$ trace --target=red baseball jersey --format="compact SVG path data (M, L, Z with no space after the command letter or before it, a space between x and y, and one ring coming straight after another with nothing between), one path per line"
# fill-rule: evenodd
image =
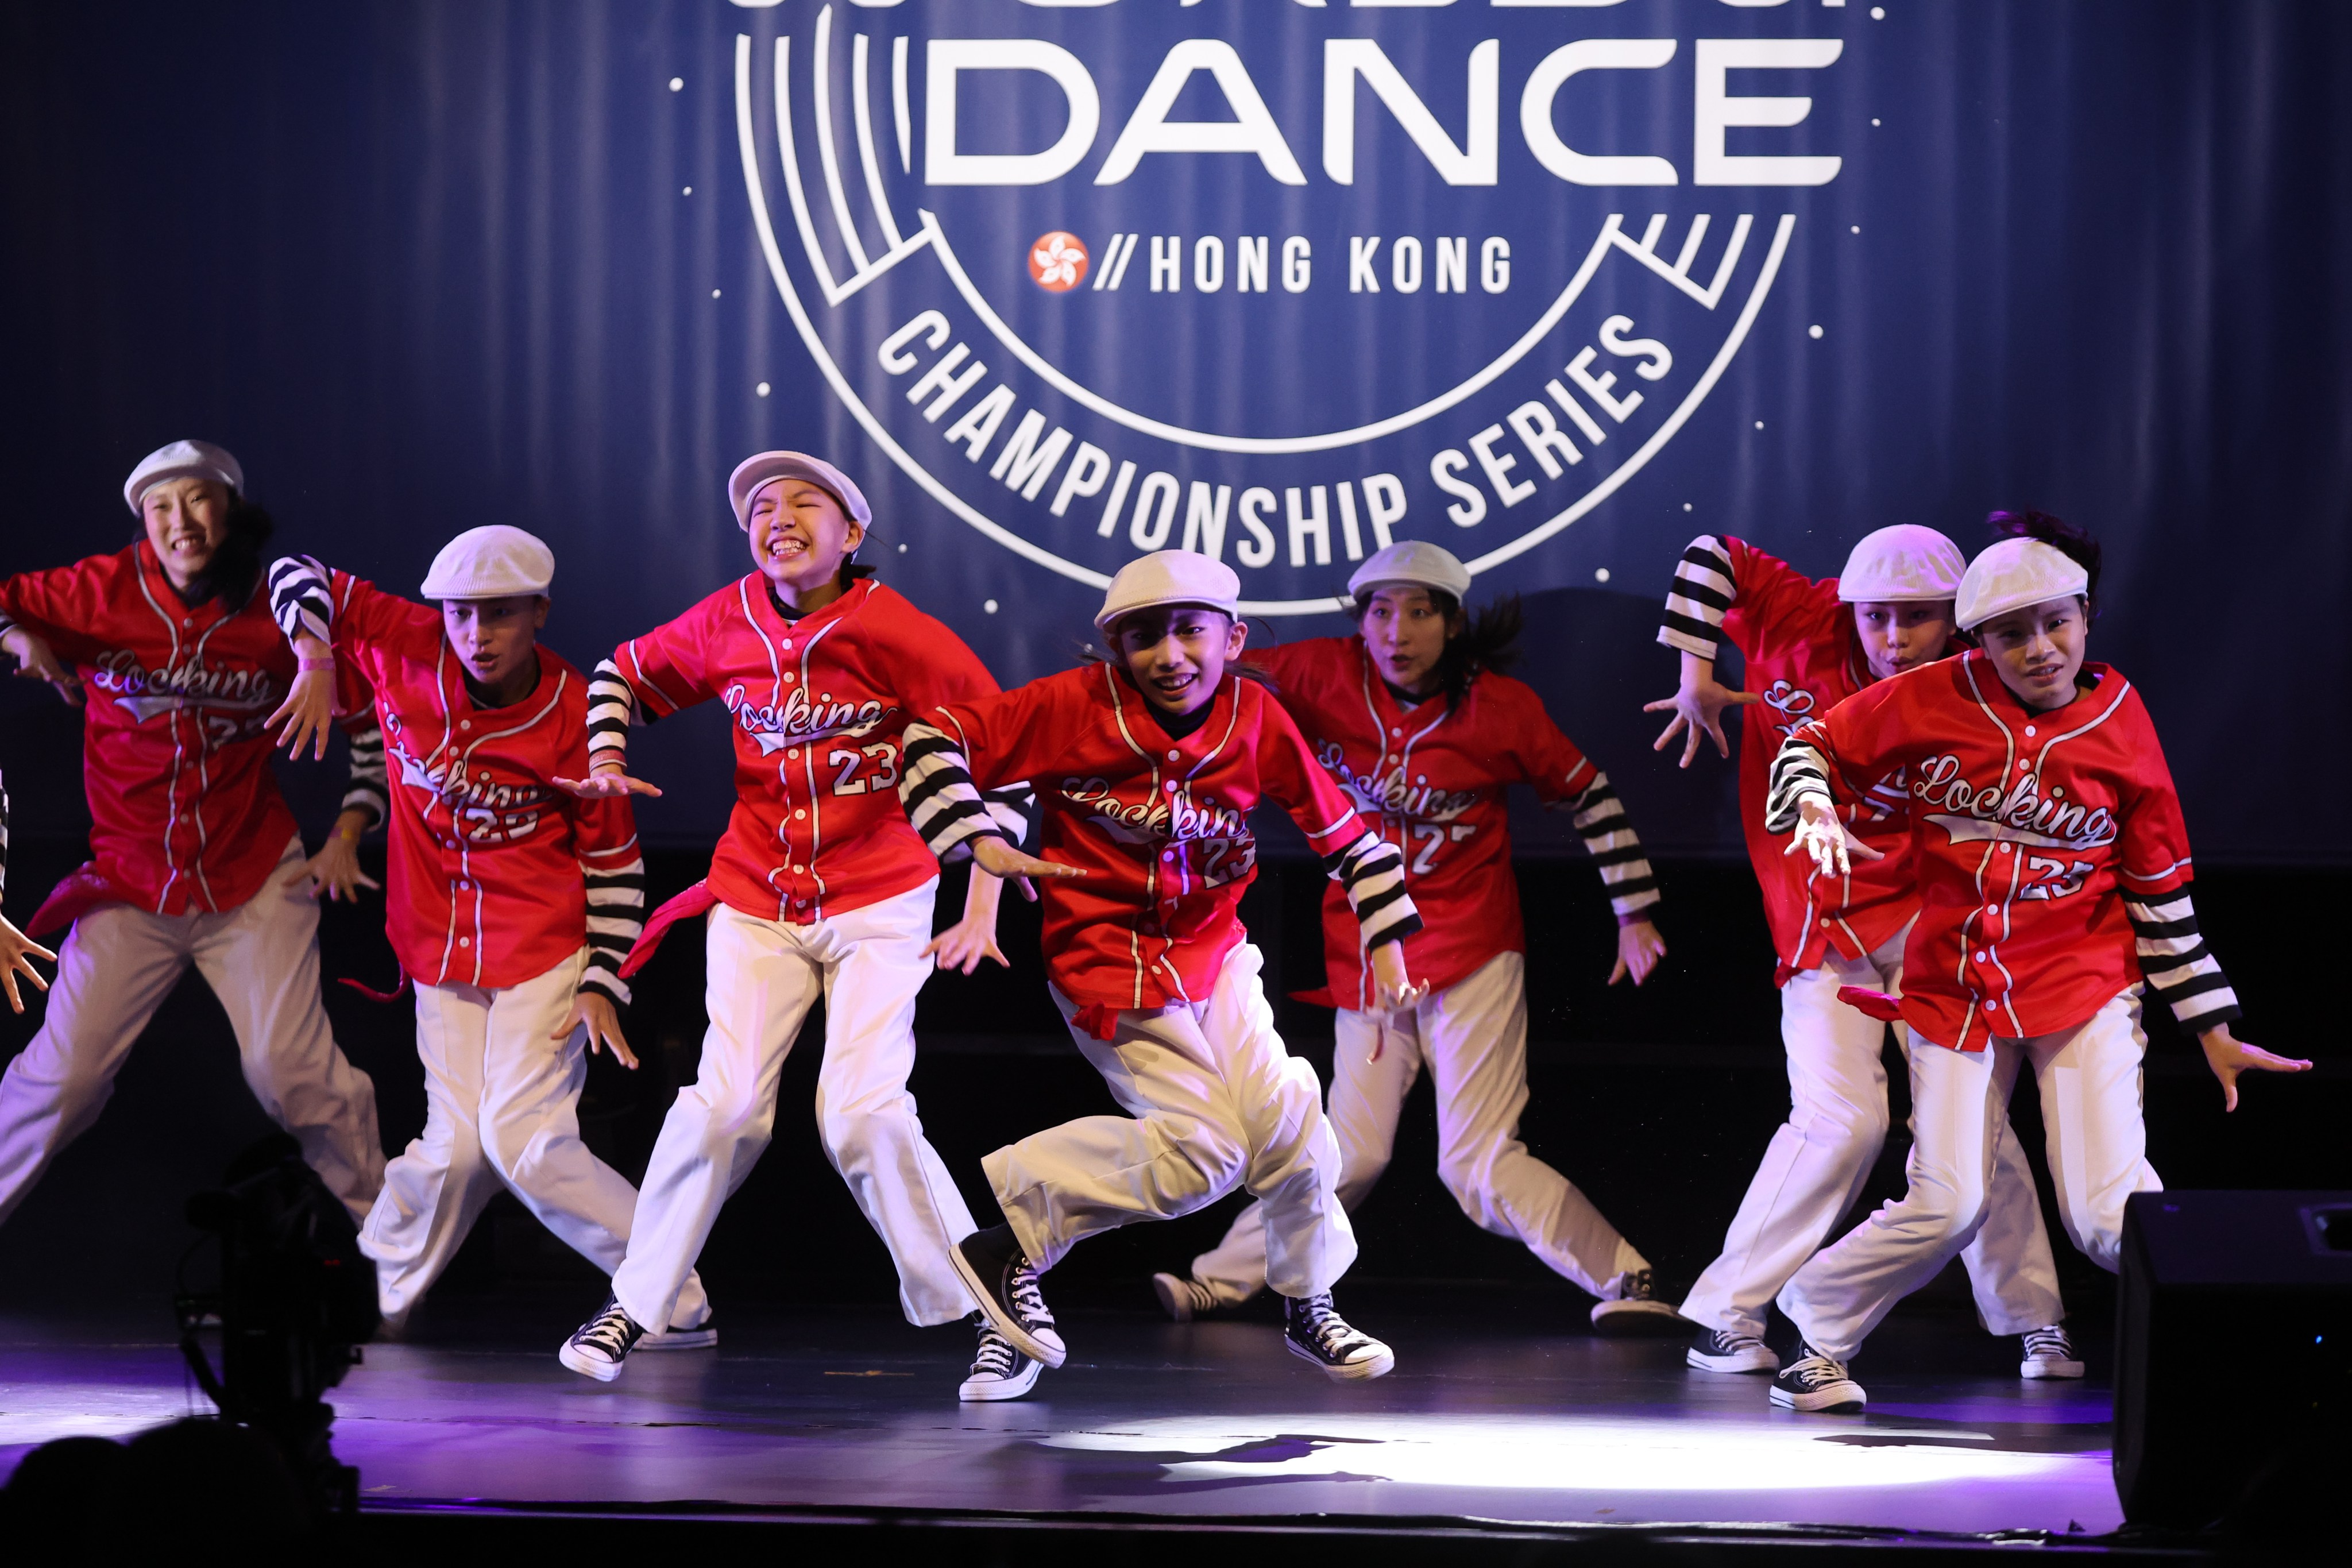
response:
M1108 665L1097 663L1049 676L1000 696L925 709L908 732L908 814L942 857L993 827L977 792L1018 780L1034 783L1042 814L1041 855L1090 870L1087 879L1045 881L1043 949L1053 984L1085 1008L1146 1009L1208 1000L1223 960L1246 936L1236 910L1255 870L1257 846L1247 818L1262 799L1286 809L1352 894L1368 945L1408 935L1420 925L1389 847L1377 839L1312 757L1296 725L1260 685L1227 672L1200 725L1182 737L1171 737L1146 700Z
M948 627L887 586L861 579L830 605L794 618L784 616L761 576L753 573L650 634L624 642L599 670L591 706L591 752L602 758L625 745L626 724L634 713L653 721L705 700L721 700L731 716L738 800L709 874L709 890L732 909L761 918L804 924L906 892L938 876L937 860L909 826L899 803L902 733L909 716L942 703L994 694L998 687L976 657Z
M519 703L491 710L476 707L437 612L299 557L278 562L269 573L274 605L289 637L298 627L331 640L341 674L362 682L382 728L390 774L387 933L404 970L419 983L505 988L541 975L587 946L591 962L581 984L625 1003L630 993L616 973L642 925L645 875L627 799L584 801L553 785L555 777L584 777L588 767L586 678L542 645L537 688Z
M1988 1037L2021 1037L2072 1028L2145 976L2191 1029L2203 1030L2239 1016L2234 995L2200 938L2188 890L2193 874L2187 833L2162 747L2137 691L2106 665L2085 664L2071 704L2039 714L2021 704L1979 650L1879 682L1796 731L1774 762L1768 821L1782 832L1794 827L1802 796L1824 795L1843 805L1898 770L1907 782L1906 842L1893 846L1918 889L1922 910L1906 947L1903 1016L1926 1039L1964 1050L1981 1049Z
M110 897L162 915L219 911L238 907L263 887L298 830L269 768L272 742L263 724L284 699L296 668L293 656L271 617L267 594L257 590L241 605L183 603L144 539L119 552L0 581L0 626L18 622L47 641L61 659L76 667L84 692L85 789L90 811L93 866ZM373 795L361 789L345 803L378 809Z
M1505 675L1480 674L1455 705L1441 695L1408 707L1379 675L1360 636L1307 639L1247 656L1271 677L1282 704L1306 737L1315 759L1376 834L1399 848L1403 878L1425 925L1407 942L1408 968L1414 981L1444 989L1465 978L1501 952L1524 952L1524 930L1511 860L1507 787L1524 783L1546 804L1570 809L1622 920L1658 903L1657 884L1622 805L1602 773L1554 725L1534 689ZM1342 888L1333 885L1323 903L1328 992L1303 999L1364 1011L1372 1005L1374 986L1364 963L1359 928Z
M1834 878L1815 871L1807 857L1786 855L1789 837L1766 826L1768 776L1773 757L1790 732L1875 682L1856 633L1852 606L1839 599L1837 578L1811 581L1785 563L1738 538L1704 535L1693 542L1679 563L1658 641L1711 660L1727 637L1746 659L1745 687L1762 700L1742 708L1739 783L1741 821L1780 965L1778 979L1818 966L1832 943L1848 958L1862 958L1895 934L1919 906L1901 849L1907 830L1900 819L1904 780L1885 779L1839 808L1857 838L1888 854L1880 861L1854 860L1851 875Z

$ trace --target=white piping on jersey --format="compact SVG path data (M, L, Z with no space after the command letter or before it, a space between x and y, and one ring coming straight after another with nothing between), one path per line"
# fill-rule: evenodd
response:
M172 710L168 721L174 746L172 777L168 791L169 808L163 855L170 873L159 892L154 912L162 914L181 872L172 851L179 811L178 784L182 769L184 749L179 722L180 711ZM143 597L164 626L172 642L166 668L175 668L179 665L180 641L178 626L156 599L146 579L143 559L134 550L134 574Z
M2154 872L2145 873L2132 871L2119 865L2116 869L2118 876L2131 880L2144 882L2157 882L2168 879L2175 873L2192 864L2192 858L2184 857Z
M471 761L474 752L488 742L514 736L530 730L559 707L570 679L569 673L559 674L555 689L541 710L521 722L507 729L476 737L465 749L457 763L461 769ZM456 834L460 848L461 867L471 888L474 908L474 984L480 984L485 942L482 912L485 899L478 879L470 870L470 846L463 833Z
M209 845L208 831L205 821L204 805L210 788L209 749L200 742L197 751L198 791L193 813L198 835L198 844L195 861L195 875L208 910L218 913L218 902L210 887L205 863ZM193 664L202 669L210 637L227 623L229 617L223 616L199 637L193 653ZM177 742L177 714L174 718L175 746Z
M812 919L823 919L827 886L818 862L822 847L822 803L817 788L815 764L816 742L812 739L803 742L803 749L807 787L810 836L807 864L815 887L812 906ZM809 686L811 659L819 644L834 631L845 623L845 614L834 617L801 640L799 677L803 694Z
M646 687L661 697L674 713L682 710L687 705L664 689L645 671L637 646L641 639L632 637L625 647L635 671L635 680L643 682Z
M1150 788L1155 804L1162 793L1160 763L1156 752L1147 752L1139 745L1129 729L1124 714L1123 698L1109 663L1100 666L1113 706L1114 717L1122 739L1137 755L1150 765ZM1160 862L1157 853L1147 857L1146 910L1157 908ZM1136 968L1133 1006L1140 1008L1144 969L1137 930L1130 924L1129 931L1131 952Z

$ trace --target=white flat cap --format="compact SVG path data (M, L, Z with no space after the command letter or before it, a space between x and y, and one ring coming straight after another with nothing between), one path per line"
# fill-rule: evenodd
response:
M752 499L761 488L779 479L796 478L827 489L840 502L846 515L862 527L871 527L871 508L856 485L830 463L808 455L787 450L758 453L740 463L730 476L728 488L730 504L740 526L747 526Z
M2089 577L2084 567L2057 549L2038 540L2009 537L1990 546L1970 562L1959 583L1957 595L1957 619L1961 629L1969 631L2000 616L2050 600L2087 595Z
M1170 605L1197 605L1217 609L1230 616L1236 616L1240 584L1234 569L1196 552L1165 549L1131 561L1117 574L1108 588L1104 606L1094 620L1097 630L1106 629L1119 617L1140 609Z
M1351 574L1347 584L1350 595L1360 595L1381 584L1416 584L1449 594L1458 602L1465 597L1473 579L1466 566L1450 552L1427 542L1408 539L1378 551Z
M180 439L148 455L134 468L124 485L125 500L134 514L141 513L144 493L154 485L173 479L193 477L212 480L237 492L243 489L242 469L235 457L224 448L204 441Z
M1919 525L1897 524L1868 533L1855 545L1839 579L1839 598L1844 603L1898 603L1950 600L1956 596L1966 560L1958 545L1937 531Z
M523 530L505 525L490 525L466 531L450 541L436 555L420 588L423 597L434 600L479 600L547 594L556 566L552 552L543 542Z

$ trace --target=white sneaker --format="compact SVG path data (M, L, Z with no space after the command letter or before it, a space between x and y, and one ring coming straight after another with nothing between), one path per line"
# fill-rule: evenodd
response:
M2063 1328L2058 1324L2031 1331L2021 1336L2023 1354L2019 1375L2025 1380L2079 1379L2084 1375L2084 1367Z
M1859 1413L1866 1406L1866 1392L1852 1379L1846 1365L1814 1350L1810 1344L1801 1342L1799 1359L1781 1371L1775 1378L1769 1396L1773 1405L1794 1410L1813 1413Z
M1194 1280L1162 1272L1152 1275L1152 1286L1161 1306L1171 1320L1179 1323L1189 1322L1198 1316L1204 1316L1216 1309L1219 1303L1208 1289Z
M1597 1302L1590 1314L1594 1331L1605 1337L1680 1336L1688 1332L1694 1325L1681 1318L1674 1306L1654 1299L1652 1270L1643 1269L1622 1274L1615 1282L1616 1297Z
M639 1352L682 1351L714 1348L718 1342L717 1331L707 1317L702 1324L690 1328L674 1324L665 1330L646 1331L634 1348Z
M981 1314L978 1352L969 1375L959 1387L959 1399L963 1402L996 1402L1022 1398L1034 1389L1042 1373L1042 1363L1023 1352Z
M1286 1298L1286 1342L1291 1352L1316 1364L1336 1380L1373 1380L1392 1370L1395 1357L1388 1345L1349 1326L1333 1309L1331 1293L1328 1291L1306 1298Z
M1686 1354L1686 1364L1694 1369L1729 1373L1774 1373L1780 1370L1780 1358L1755 1335L1701 1329L1696 1334Z

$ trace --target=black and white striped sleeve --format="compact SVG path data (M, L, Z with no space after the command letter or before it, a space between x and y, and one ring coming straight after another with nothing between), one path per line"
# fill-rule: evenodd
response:
M1028 827L1034 807L1034 795L1032 786L1024 783L982 792L990 817L1001 834L1012 844L1018 846L1026 842Z
M380 726L372 721L364 728L351 733L348 784L341 809L366 811L371 817L369 831L383 826L388 818L388 779L383 736Z
M902 803L912 826L943 863L969 855L971 839L993 836L1018 846L1020 833L1009 832L992 800L974 784L961 747L947 732L926 723L912 722L906 727L903 742L904 769L899 787ZM1025 833L1025 812L1017 826Z
M1621 922L1640 916L1662 900L1656 879L1622 804L1603 773L1595 768L1592 781L1581 794L1563 804L1598 868L1614 911Z
M592 768L600 762L613 762L625 765L628 727L639 715L635 691L616 664L609 658L599 662L590 680L587 694L588 734L587 743Z
M1667 600L1657 640L1663 644L1712 661L1717 656L1723 635L1723 622L1737 595L1733 564L1724 542L1714 535L1703 535L1690 542L1676 568L1674 586Z
M2125 895L2125 907L2135 933L2138 963L2145 978L2169 1007L2179 1023L2191 1033L2200 1033L2242 1017L2237 997L2202 937L2189 888L2185 885L2171 891L2142 897Z
M279 558L269 567L268 577L272 615L289 641L305 633L331 644L333 615L331 583L328 570L314 558L297 555Z
M1402 858L1399 848L1368 830L1343 848L1323 858L1328 875L1340 883L1358 921L1366 952L1388 942L1399 942L1423 930L1423 921L1405 887Z
M1829 759L1807 737L1807 730L1799 730L1785 741L1771 763L1764 823L1768 831L1777 834L1793 831L1801 819L1801 805L1806 797L1817 797L1825 805L1833 808L1836 801L1830 784Z
M588 960L579 989L598 991L617 1005L629 1004L633 994L618 972L644 929L646 910L646 868L634 837L624 849L581 860L586 897Z

